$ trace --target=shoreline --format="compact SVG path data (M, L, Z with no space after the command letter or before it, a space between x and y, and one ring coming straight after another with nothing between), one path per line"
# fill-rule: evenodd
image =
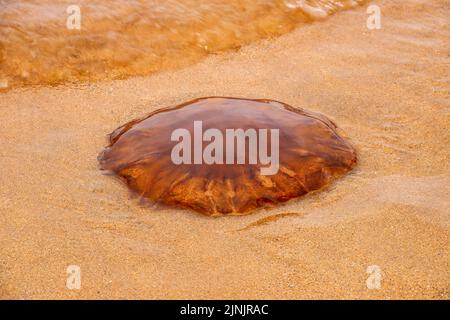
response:
M5 182L0 185L0 299L108 299L131 298L160 299L381 299L449 299L450 192L448 188L450 150L446 148L450 123L448 108L448 34L444 33L449 11L441 1L433 1L425 7L413 0L398 4L386 0L378 2L383 11L382 30L367 31L365 7L339 13L324 21L300 27L278 38L251 44L237 51L208 57L197 64L183 69L148 76L71 86L14 89L0 94L1 126L0 131L0 174ZM324 114L334 121L357 150L359 163L354 170L325 189L279 206L244 216L210 218L188 211L168 208L154 209L142 206L130 199L126 187L100 172L96 157L107 144L107 135L120 125L160 108L178 104L201 96L227 96L277 100ZM68 265L80 265L82 275L81 290L67 290L66 271ZM367 267L378 265L382 273L381 289L367 289Z

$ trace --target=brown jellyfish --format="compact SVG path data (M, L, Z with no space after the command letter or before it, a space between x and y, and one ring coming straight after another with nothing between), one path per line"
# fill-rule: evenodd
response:
M217 97L210 97L193 100L174 107L158 110L142 119L132 121L116 129L110 136L110 144L99 156L100 167L124 179L129 188L142 197L156 203L183 208L189 208L207 215L245 214L259 208L287 201L327 185L332 179L349 171L356 162L356 153L350 144L337 133L335 124L323 115L287 105L278 101Z

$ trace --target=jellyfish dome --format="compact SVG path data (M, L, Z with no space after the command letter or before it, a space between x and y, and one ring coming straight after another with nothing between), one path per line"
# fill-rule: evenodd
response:
M156 203L175 207L192 209L207 215L236 215L249 213L259 208L278 204L321 188L352 169L356 162L356 153L351 144L338 134L336 125L324 115L291 106L272 100L255 100L236 98L211 97L198 99L176 106L158 110L141 119L131 121L116 129L110 136L110 143L99 156L100 168L120 177L135 194Z

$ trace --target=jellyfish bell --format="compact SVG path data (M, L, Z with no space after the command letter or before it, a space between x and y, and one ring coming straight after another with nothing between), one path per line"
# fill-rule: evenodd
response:
M262 175L271 175L277 173L279 166L279 129L270 129L270 156L268 153L268 129L259 129L258 132L252 128L246 130L225 128L225 134L220 130L216 128L207 129L203 134L203 124L201 120L193 122L193 139L189 130L184 128L175 129L171 135L171 141L181 141L172 148L171 157L173 163L178 164L241 164L245 164L248 158L248 164L257 164L259 159L261 164L268 164L269 168L263 167L260 170ZM204 149L203 148L203 142L209 142ZM194 151L191 152L192 147Z
M182 208L189 208L207 215L245 214L265 206L278 204L321 188L337 177L351 170L356 162L356 153L352 146L338 134L336 125L325 116L276 101L218 97L210 97L193 100L177 106L158 110L141 119L131 121L115 130L110 136L110 144L99 156L100 167L122 178L130 188L141 197L156 203Z

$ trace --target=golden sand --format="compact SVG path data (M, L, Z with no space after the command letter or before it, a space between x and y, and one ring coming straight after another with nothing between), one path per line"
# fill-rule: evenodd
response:
M449 61L448 8L445 1L405 1L401 2L377 1L382 11L382 29L367 30L365 7L340 13L324 21L303 26L276 39L252 44L236 52L213 56L191 67L146 77L69 86L16 89L0 94L0 177L0 298L293 298L416 298L449 299L450 158L449 139ZM143 207L128 198L126 187L99 172L96 157L107 141L105 136L119 125L158 108L202 96L214 95L273 99L325 113L338 124L358 151L359 163L353 172L324 190L275 208L237 217L209 218L189 211ZM81 269L81 290L66 289L67 265L78 265ZM382 270L381 289L368 289L366 269L375 264Z

